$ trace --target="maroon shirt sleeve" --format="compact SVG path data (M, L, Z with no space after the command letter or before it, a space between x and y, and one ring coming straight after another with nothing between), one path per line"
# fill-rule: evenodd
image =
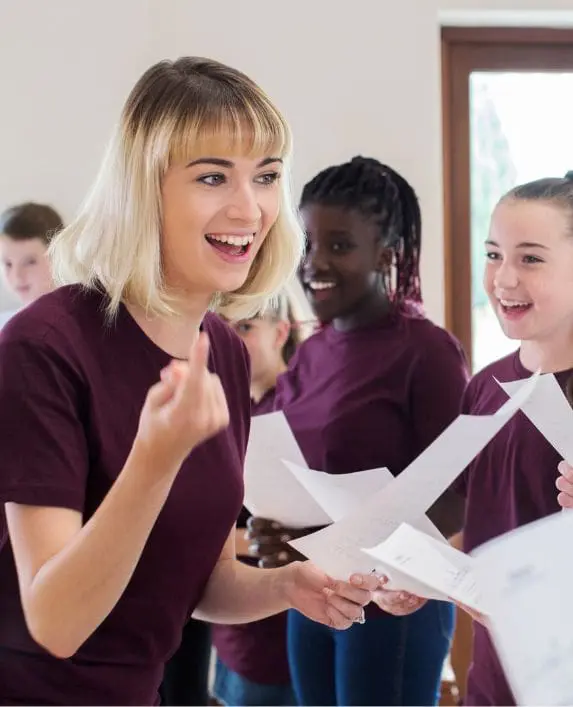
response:
M411 402L412 418L420 453L425 449L453 422L460 412L460 405L468 380L468 370L465 356L458 342L444 330L434 327L433 336L429 336L420 344L422 351L413 370L411 385Z
M19 327L16 323L5 328L0 338L0 448L2 452L2 468L0 476L0 501L34 505L66 507L83 511L88 469L88 455L85 431L81 421L81 382L69 363L40 337L27 337L18 331Z

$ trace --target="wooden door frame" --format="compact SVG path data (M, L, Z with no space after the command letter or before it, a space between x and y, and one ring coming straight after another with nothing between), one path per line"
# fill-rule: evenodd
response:
M460 340L471 364L472 348L471 299L470 149L469 76L474 71L573 71L573 29L482 27L443 27L441 33L443 150L445 290L445 319L447 328Z

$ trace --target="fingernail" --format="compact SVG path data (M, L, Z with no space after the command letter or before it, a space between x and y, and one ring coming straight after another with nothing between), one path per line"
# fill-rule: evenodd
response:
M363 584L363 579L361 575L352 575L350 578L350 582L355 585L359 586Z
M327 598L334 596L335 592L331 589L327 587L326 587L322 589Z

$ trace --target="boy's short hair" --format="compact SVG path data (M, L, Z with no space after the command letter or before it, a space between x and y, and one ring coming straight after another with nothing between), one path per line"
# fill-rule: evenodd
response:
M27 202L7 208L0 216L0 233L16 241L23 241L39 237L47 247L54 235L62 229L64 225L61 216L49 205L31 202Z

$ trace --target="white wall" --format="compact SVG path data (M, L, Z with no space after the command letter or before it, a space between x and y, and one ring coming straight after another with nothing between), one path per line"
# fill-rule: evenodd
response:
M81 200L95 172L106 138L130 87L144 68L157 59L185 54L206 55L226 61L251 74L275 98L293 126L296 143L295 181L298 188L320 168L358 153L375 155L403 172L419 192L424 212L423 283L430 316L443 322L443 262L439 39L438 14L469 22L490 20L495 10L506 23L518 11L543 11L541 22L553 21L552 10L570 13L557 19L572 19L573 0L354 0L344 3L331 0L289 0L285 2L160 0L4 0L0 4L0 85L4 98L0 116L0 208L22 199L48 200L69 218Z
M67 220L79 205L94 175L110 129L116 119L123 100L135 79L148 65L151 41L148 3L144 0L2 0L0 4L0 90L2 99L0 110L0 209L25 199L51 203ZM9 304L5 294L0 306Z

